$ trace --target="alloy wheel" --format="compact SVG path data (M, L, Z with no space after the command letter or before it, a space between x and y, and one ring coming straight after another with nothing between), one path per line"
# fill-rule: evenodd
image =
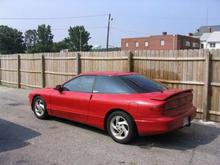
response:
M111 119L110 124L110 129L112 134L116 139L121 140L125 139L128 136L129 132L129 125L127 121L124 117L120 116L115 116Z
M45 111L45 107L44 103L41 99L37 99L35 102L34 106L34 110L37 116L40 117L44 115Z

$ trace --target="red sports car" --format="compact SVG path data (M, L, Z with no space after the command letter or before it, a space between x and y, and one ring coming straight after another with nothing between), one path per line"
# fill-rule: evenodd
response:
M107 131L112 138L117 142L122 143L126 143L130 142L137 132L138 135L148 135L165 133L171 131L190 125L191 121L195 116L196 109L192 103L193 97L192 90L169 89L165 86L157 82L136 73L118 72L92 72L90 73L83 73L77 76L61 85L58 85L54 88L48 88L30 91L29 98L33 111L37 118L44 119L50 116L54 116L63 118L90 125Z

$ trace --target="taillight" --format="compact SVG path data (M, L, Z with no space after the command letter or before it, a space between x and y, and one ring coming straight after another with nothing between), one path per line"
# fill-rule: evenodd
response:
M143 106L139 106L139 111L140 111L142 115L150 117L161 116L163 113L164 108L164 104L159 104L161 105L155 105Z
M192 96L187 96L189 97L185 97L179 98L175 100L170 100L166 102L168 103L165 103L164 108L166 110L170 110L175 109L179 107L181 107L192 102Z
M193 98L192 94L191 96L187 97L187 102L192 102Z
M176 102L167 102L164 107L165 110L169 110L174 109L178 107L178 103Z

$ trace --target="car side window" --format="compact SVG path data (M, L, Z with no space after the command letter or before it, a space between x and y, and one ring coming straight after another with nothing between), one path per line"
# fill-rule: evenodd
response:
M122 93L133 93L134 91L122 81L117 77L105 76L97 76L96 78L93 92L96 93L119 93L117 94Z
M92 92L92 90L95 78L94 76L80 76L76 78L75 78L64 84L64 86L63 86L65 90L79 92Z

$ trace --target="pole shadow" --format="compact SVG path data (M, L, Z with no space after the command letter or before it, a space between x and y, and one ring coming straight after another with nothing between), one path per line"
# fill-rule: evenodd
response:
M25 142L28 140L36 137L41 135L41 134L31 129L25 127L6 120L0 119L0 153L3 152L12 150L25 147L26 146L30 144L29 142Z

